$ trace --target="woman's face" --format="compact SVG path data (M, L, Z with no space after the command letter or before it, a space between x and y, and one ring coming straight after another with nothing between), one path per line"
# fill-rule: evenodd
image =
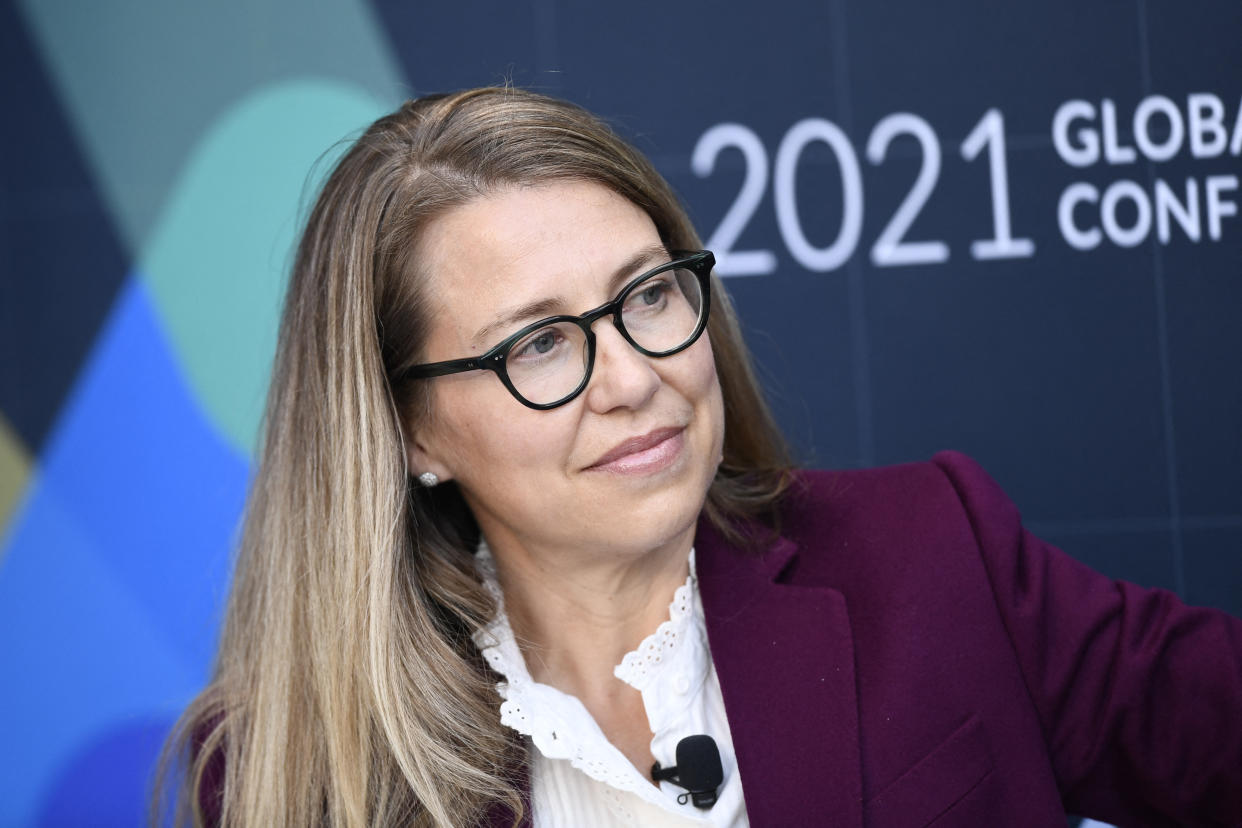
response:
M496 548L516 543L531 551L644 552L692 536L694 524L722 455L723 403L708 336L669 358L650 358L637 352L605 317L594 324L597 349L590 384L576 399L545 412L521 405L491 371L473 371L433 379L431 416L413 437L410 467L457 481L490 543ZM450 211L430 225L419 250L431 313L424 361L433 362L482 354L525 325L555 314L577 315L611 300L632 278L668 260L653 222L640 208L597 183L565 182L503 190Z

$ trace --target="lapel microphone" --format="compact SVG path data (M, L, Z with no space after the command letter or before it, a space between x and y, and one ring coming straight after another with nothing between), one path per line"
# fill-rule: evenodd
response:
M723 781L723 775L719 749L710 735L691 735L680 740L675 748L676 766L662 768L658 762L653 764L651 776L654 781L669 781L678 786L687 789L687 793L678 796L678 803L684 805L688 797L694 806L701 809L710 809L717 800L717 789Z

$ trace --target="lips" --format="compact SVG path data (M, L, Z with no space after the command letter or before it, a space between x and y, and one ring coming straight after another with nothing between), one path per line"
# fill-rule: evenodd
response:
M681 448L681 436L684 430L683 426L656 429L643 435L625 440L603 455L587 468L592 470L631 471L642 471L662 466L673 459Z

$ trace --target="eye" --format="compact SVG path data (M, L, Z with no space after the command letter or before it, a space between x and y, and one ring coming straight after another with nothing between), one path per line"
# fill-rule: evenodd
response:
M548 354L564 341L564 336L561 331L554 327L549 327L536 332L530 335L517 344L511 352L511 358L522 359L536 358Z
M671 286L666 279L660 278L644 283L637 288L626 298L626 310L645 310L666 304Z
M665 284L651 284L644 287L640 294L640 300L647 305L654 305L658 303L666 290Z

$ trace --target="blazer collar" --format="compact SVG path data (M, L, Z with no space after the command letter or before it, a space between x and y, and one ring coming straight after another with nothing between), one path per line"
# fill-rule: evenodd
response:
M742 550L727 541L704 518L696 536L696 567L712 658L719 678L751 825L831 824L859 828L862 824L861 780L853 644L844 598L836 589L782 584L780 578L796 561L799 549L791 540L776 536L753 551ZM520 767L517 780L526 806L522 826L532 825L529 769ZM496 827L513 825L513 813L497 803L483 821Z
M751 553L734 547L703 519L696 535L697 572L712 657L720 683L750 820L755 825L828 823L849 826L862 826L861 779L853 642L844 597L836 589L782 584L781 577L796 561L799 547L788 538L774 537Z

